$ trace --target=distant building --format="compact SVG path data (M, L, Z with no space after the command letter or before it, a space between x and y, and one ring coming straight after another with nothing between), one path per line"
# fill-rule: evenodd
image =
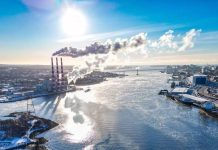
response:
M166 71L167 74L171 74L175 71L175 67L169 66L167 66Z
M194 75L192 81L192 85L195 85L193 86L198 85L205 85L207 82L207 75Z
M205 67L202 67L201 72L203 75L205 72Z

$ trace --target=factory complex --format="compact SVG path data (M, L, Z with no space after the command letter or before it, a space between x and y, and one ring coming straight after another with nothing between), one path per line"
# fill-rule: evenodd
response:
M44 96L59 94L77 90L75 86L69 86L67 77L64 73L63 62L62 58L60 58L60 64L59 66L58 57L56 57L56 65L54 65L53 56L51 59L51 75L49 78L45 79L42 80L41 83L37 84L36 85L34 89L35 90L30 90L19 92L17 92L15 88L11 88L5 89L4 94L4 95L0 97L0 103L4 103L18 101Z

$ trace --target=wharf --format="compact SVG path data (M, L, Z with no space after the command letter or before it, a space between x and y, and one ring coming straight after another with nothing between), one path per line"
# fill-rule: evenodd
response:
M218 97L212 96L210 93L209 95L207 91L208 87L204 86L202 87L198 90L198 94L202 97L204 97L208 99L215 100L216 101L217 100L218 102Z
M215 106L217 105L213 103L215 102L214 101L200 97L192 96L194 95L184 94L180 94L176 95L169 93L165 94L165 91L167 90L161 90L159 93L159 95L164 95L172 100L175 100L188 106L194 106L200 109L201 112L203 112L208 115L213 117L218 118L218 108L216 107L208 109L204 106L206 103L210 105L213 104ZM193 102L188 103L187 101L187 103L177 99L180 97L183 97L192 101Z
M7 99L3 100L0 100L0 103L10 103L20 101L27 100L33 98L43 97L48 96L61 94L69 92L72 92L78 90L75 88L71 88L73 89L69 89L56 92L52 92L46 93L36 94L28 96L22 96L16 99L12 100Z

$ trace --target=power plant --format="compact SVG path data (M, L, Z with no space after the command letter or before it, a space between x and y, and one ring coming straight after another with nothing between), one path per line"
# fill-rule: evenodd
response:
M59 67L58 58L56 56L56 72L54 69L53 57L51 57L51 70L52 74L51 79L52 83L50 84L52 85L51 88L52 92L58 92L62 91L67 90L68 85L68 81L66 77L64 75L63 67L63 63L62 58L60 58L61 66ZM59 69L60 67L61 71L59 71Z
M71 92L76 90L76 88L73 84L72 86L68 85L68 80L66 76L65 77L64 72L63 61L61 57L60 60L57 56L55 59L56 61L55 63L52 56L51 59L51 77L45 79L40 83L35 86L34 90L27 91L23 92L18 92L16 93L12 92L6 95L4 98L0 99L0 103L13 102L18 101L31 99L33 98L46 96L51 95L55 95L63 93ZM60 65L59 67L59 63L60 61Z

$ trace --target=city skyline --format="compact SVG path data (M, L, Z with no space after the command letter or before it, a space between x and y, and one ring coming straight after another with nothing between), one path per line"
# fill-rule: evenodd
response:
M129 39L134 36L142 33L146 34L147 42L152 44L141 49L146 51L146 55L140 58L136 55L131 53L128 54L129 60L124 63L128 65L176 64L218 64L217 58L218 54L217 47L218 33L217 2L195 1L190 2L186 0L175 3L162 1L155 2L145 1L138 1L132 5L133 1L100 1L96 0L92 1L66 0L37 0L4 0L0 2L0 49L1 53L0 60L0 64L49 64L52 53L61 48L70 46L82 49L94 42L105 42L109 40L116 41L117 38L125 39ZM186 34L194 30L186 48L181 50L182 41L184 44L184 37L190 37ZM66 58L66 62L68 65L80 62L81 58L75 59ZM71 14L66 11L69 8L73 10L74 20L70 21ZM112 65L116 65L122 64L123 60L118 58ZM171 48L174 43L178 44L177 48ZM164 43L159 42L162 36ZM70 28L72 24L74 28Z

